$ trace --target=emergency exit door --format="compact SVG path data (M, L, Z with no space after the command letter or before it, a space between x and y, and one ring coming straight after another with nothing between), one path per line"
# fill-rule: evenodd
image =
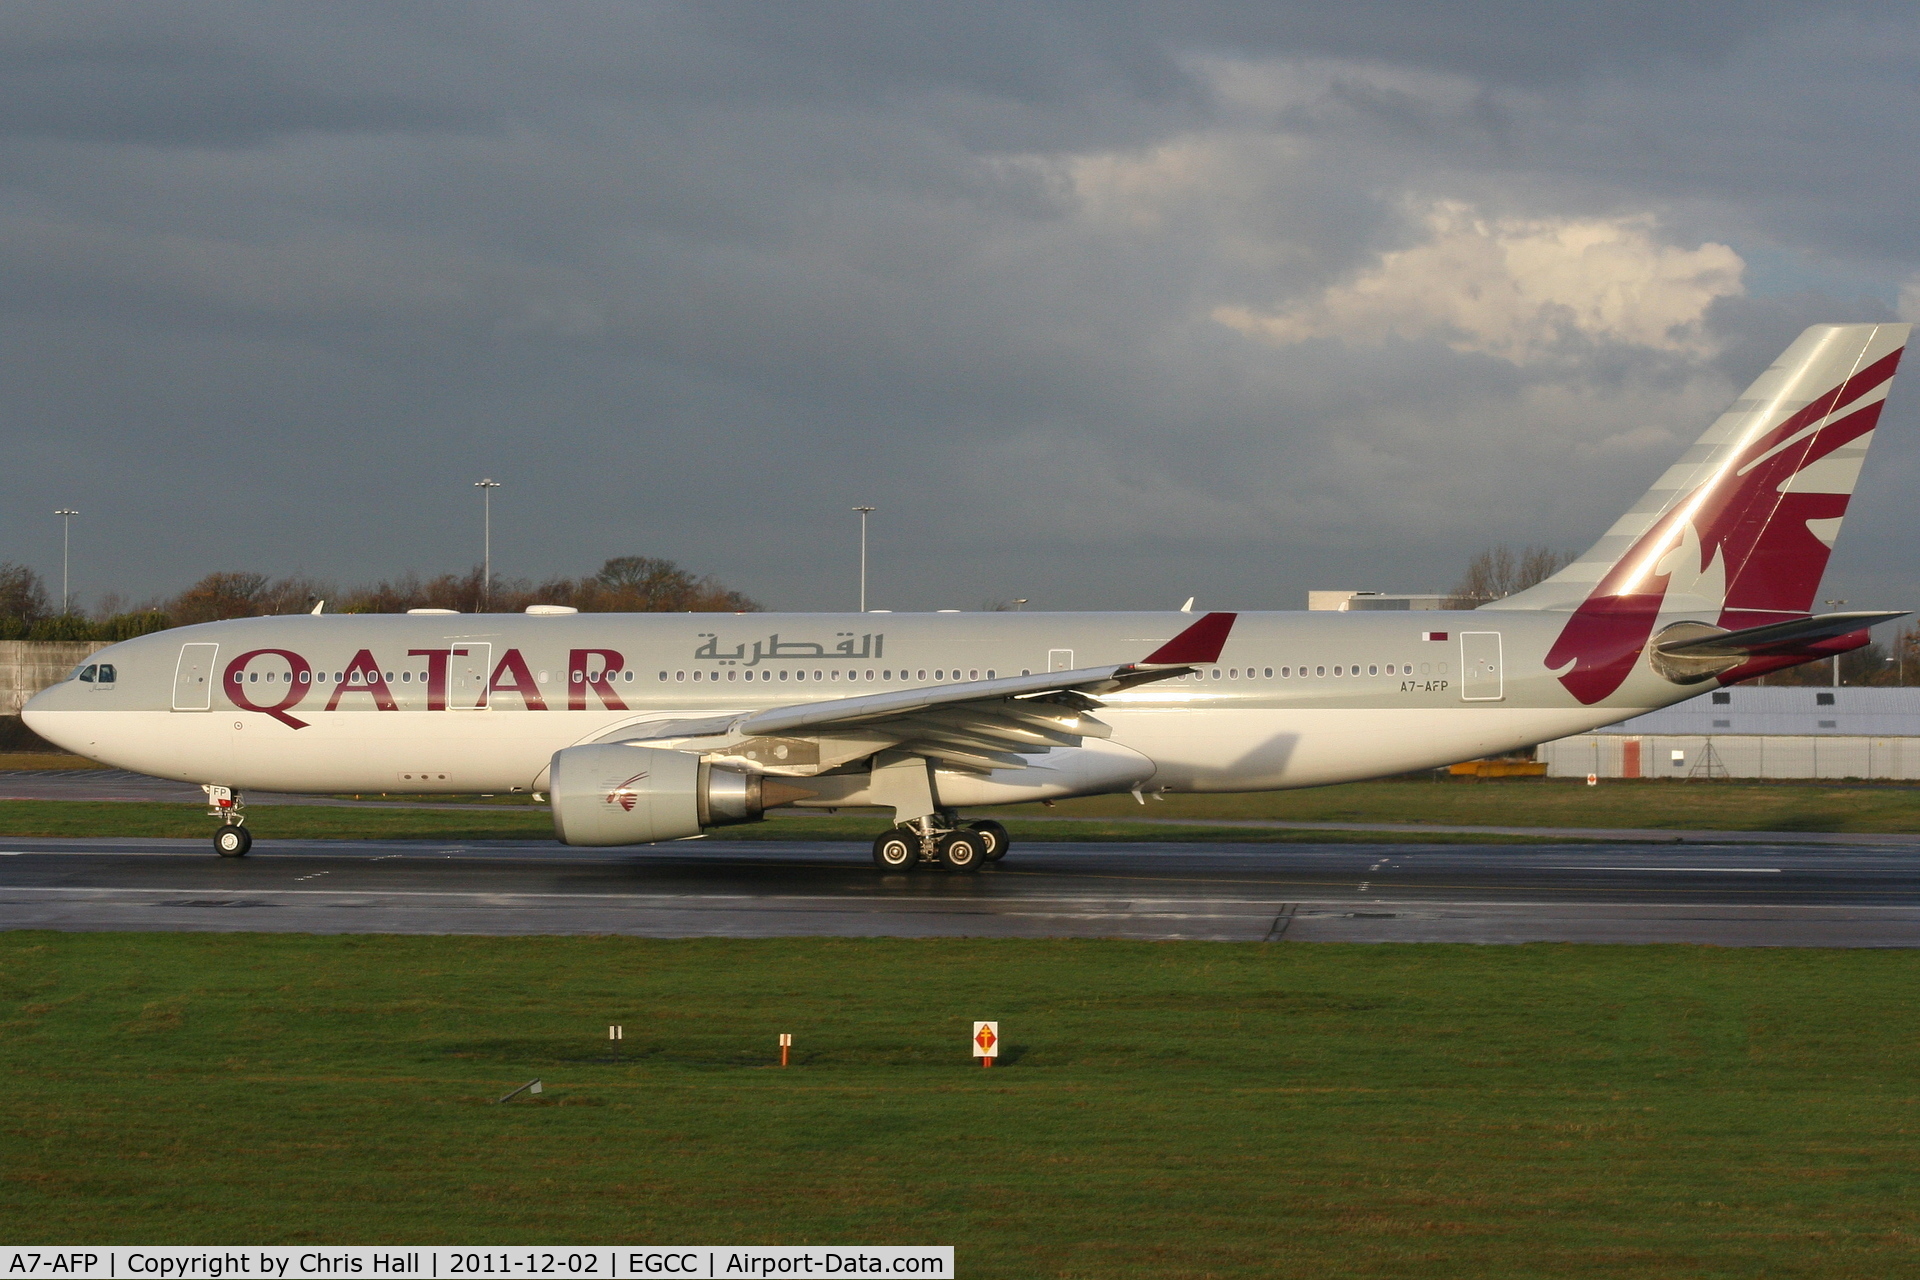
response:
M1496 701L1504 698L1501 633L1495 632L1467 632L1461 634L1461 698L1468 701Z
M214 670L219 645L213 643L190 643L182 646L177 665L171 708L176 711L209 711L211 704L211 692L215 678Z

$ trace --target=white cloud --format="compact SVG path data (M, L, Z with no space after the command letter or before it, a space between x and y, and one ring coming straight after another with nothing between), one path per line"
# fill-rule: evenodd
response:
M1900 319L1909 322L1920 322L1920 275L1909 278L1900 288L1897 308Z
M1214 308L1213 319L1257 339L1284 346L1323 336L1364 343L1390 336L1439 339L1456 350L1497 356L1517 364L1531 363L1571 340L1621 344L1694 355L1711 353L1704 315L1716 298L1741 295L1744 261L1729 246L1710 242L1691 250L1660 243L1653 217L1522 219L1486 217L1463 203L1445 201L1434 204L1422 217L1429 236L1422 244L1383 255L1377 265L1309 300L1268 313L1237 305Z

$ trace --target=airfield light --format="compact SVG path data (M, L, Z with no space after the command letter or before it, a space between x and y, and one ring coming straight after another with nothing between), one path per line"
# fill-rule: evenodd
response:
M62 509L53 513L63 519L62 593L62 615L66 614L70 611L69 574L70 524L71 518L81 513L70 509Z
M792 1035L788 1033L780 1033L779 1041L781 1052L781 1066L785 1069L789 1064L789 1054L792 1042Z
M616 1061L619 1057L624 1030L622 1025L610 1024L608 1028L608 1036Z
M490 536L490 511L491 489L503 486L490 478L484 478L473 486L482 489L483 494L483 563L482 612L490 610L492 576L491 571Z
M867 528L868 516L877 508L870 506L859 506L851 509L860 514L859 612L867 613Z

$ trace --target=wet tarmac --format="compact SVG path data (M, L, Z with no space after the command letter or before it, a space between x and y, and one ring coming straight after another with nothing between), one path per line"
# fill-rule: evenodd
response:
M1271 942L1660 942L1795 946L1920 946L1920 855L1878 844L1571 845L1028 843L979 873L881 873L862 844L707 840L641 849L579 850L544 842L489 842L464 845L382 841L261 841L247 859L221 860L201 840L19 839L0 842L0 928L493 934L620 934L657 937L893 936L1103 937Z

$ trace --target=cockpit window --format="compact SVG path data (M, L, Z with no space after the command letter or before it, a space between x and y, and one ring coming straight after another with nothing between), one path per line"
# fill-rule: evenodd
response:
M102 685L113 684L118 679L114 664L99 664L97 678L98 683Z
M97 670L96 664L88 664L79 671L77 678L81 681L90 683L95 681Z

